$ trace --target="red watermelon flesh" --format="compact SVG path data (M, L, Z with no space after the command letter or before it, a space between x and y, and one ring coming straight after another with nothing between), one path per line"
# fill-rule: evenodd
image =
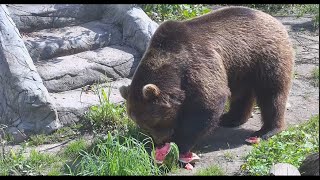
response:
M260 138L256 137L250 137L245 140L245 141L251 144L258 144L260 142Z
M188 170L192 170L193 168L193 166L189 163L188 162L185 166L186 169Z
M155 158L157 163L163 163L164 160L166 156L170 151L171 148L170 143L165 143L165 145L161 147L156 147L155 154Z
M199 161L200 158L196 154L189 151L190 152L188 152L184 154L180 154L179 157L179 161L180 161L184 163L193 163Z

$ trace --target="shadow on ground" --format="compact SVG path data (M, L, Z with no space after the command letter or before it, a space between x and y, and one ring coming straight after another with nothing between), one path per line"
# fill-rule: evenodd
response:
M196 151L200 151L201 153L205 153L209 152L235 148L241 146L245 144L245 139L249 137L254 131L254 130L242 128L243 127L233 128L227 128L219 127L211 134L204 138L195 146L194 150Z

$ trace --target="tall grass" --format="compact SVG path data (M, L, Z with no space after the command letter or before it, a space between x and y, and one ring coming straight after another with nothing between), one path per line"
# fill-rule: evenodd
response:
M146 144L150 143L152 144L151 140L146 140L145 142L141 142L131 137L114 136L108 133L107 137L103 140L99 139L90 152L81 151L80 159L77 164L69 168L70 175L93 176L93 175L102 176L108 175L113 176L123 175L127 176L134 175L159 175L163 174L163 173L151 157L146 149Z
M96 90L96 93L98 96L101 104L90 107L89 111L85 113L85 118L89 120L93 128L94 134L99 134L106 135L108 131L113 134L128 135L135 135L138 133L138 129L134 122L127 116L126 109L124 105L111 103L109 97L110 97L111 87L109 86L106 90L98 87Z

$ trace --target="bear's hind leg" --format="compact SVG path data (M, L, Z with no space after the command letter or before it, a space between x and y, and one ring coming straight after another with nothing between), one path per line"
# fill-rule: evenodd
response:
M285 127L284 113L285 113L287 97L288 96L286 92L282 91L275 93L265 93L261 94L257 97L257 101L261 111L261 113L263 124L262 128L258 131L256 132L251 136L255 136L260 137L263 139L267 139L272 136L282 131Z
M255 99L253 91L248 90L240 97L234 98L236 97L231 97L230 106L230 108L228 112L222 115L221 120L219 125L223 127L236 127L241 125L247 122L251 115Z

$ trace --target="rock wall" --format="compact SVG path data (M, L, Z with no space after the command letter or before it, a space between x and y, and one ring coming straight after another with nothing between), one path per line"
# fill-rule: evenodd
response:
M26 138L31 134L43 133L49 133L60 127L76 123L81 119L90 106L99 104L97 96L92 92L82 93L82 89L89 85L97 83L111 83L112 91L110 100L115 103L120 103L122 99L117 89L118 84L124 83L128 84L150 40L158 25L149 18L139 6L124 4L119 5L109 4L104 5L98 4L11 4L1 5L0 28L1 32L0 37L0 123L8 126L7 130L15 137L16 141L20 141Z
M20 34L14 23L9 15L8 9L5 5L1 5L0 8L0 84L0 123L10 127L6 130L12 134L16 141L21 141L29 135L35 133L49 133L60 127L56 110L52 103L47 90L44 85L21 38Z

